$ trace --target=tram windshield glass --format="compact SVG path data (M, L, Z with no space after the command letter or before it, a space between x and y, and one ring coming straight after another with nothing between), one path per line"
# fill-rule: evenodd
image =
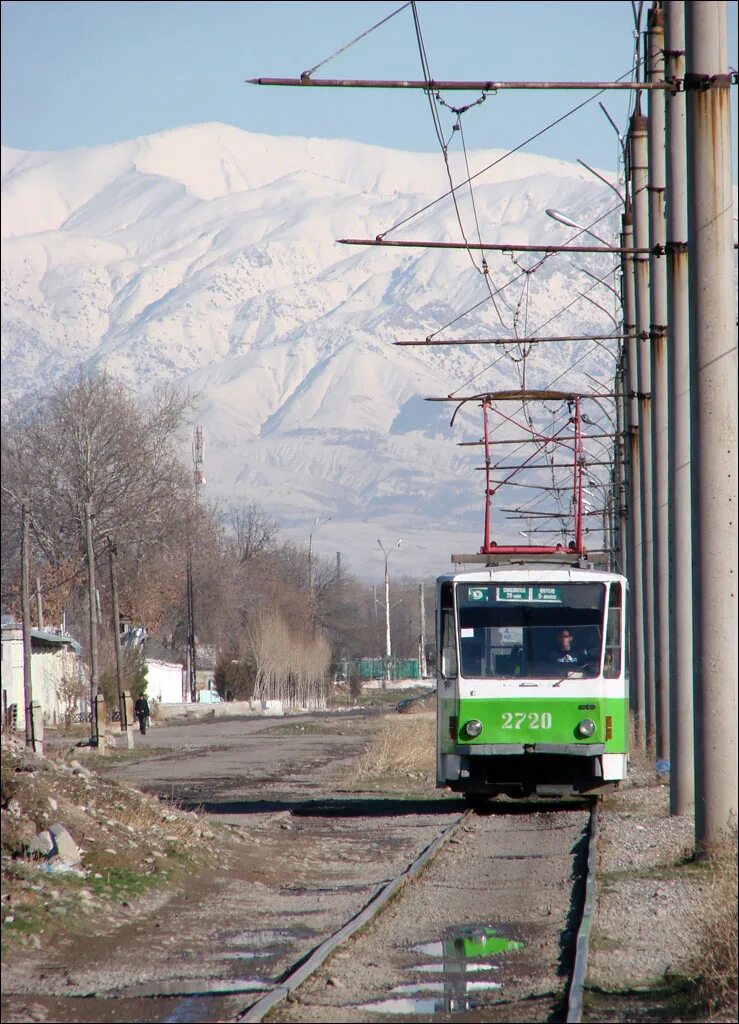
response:
M462 676L469 678L589 678L598 675L601 663L606 583L486 583L458 583L456 588Z

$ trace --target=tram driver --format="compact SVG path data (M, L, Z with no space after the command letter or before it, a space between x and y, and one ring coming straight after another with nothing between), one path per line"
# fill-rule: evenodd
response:
M573 648L573 634L569 628L565 627L557 630L557 642L554 654L554 659L558 664L569 665L578 665L580 660Z

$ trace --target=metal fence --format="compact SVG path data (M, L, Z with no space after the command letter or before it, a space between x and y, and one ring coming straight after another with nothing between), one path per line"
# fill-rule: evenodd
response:
M351 661L352 669L356 671L363 681L370 680L388 678L392 680L407 679L419 679L420 675L418 659L405 659L393 658L389 660L387 677L385 673L385 659L379 658L362 658Z

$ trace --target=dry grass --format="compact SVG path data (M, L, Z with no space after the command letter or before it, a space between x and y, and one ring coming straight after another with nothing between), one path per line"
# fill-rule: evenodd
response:
M200 838L203 830L208 831L207 826L196 812L180 810L175 802L171 804L171 810L156 797L142 795L132 789L128 800L114 803L108 806L108 813L123 829L132 834L143 836L153 832L165 835L167 841L177 841L188 844Z
M697 985L695 993L695 1006L707 1014L710 1020L737 1021L738 989L737 966L739 954L737 936L737 909L738 891L737 868L737 846L735 838L732 847L715 860L713 881L708 889L701 930L698 937L695 970Z
M385 717L379 731L368 744L357 765L357 774L362 777L383 775L395 773L426 773L435 771L435 717L432 712L405 717Z
M638 730L635 716L632 710L629 716L629 762L632 775L641 780L647 777L652 778L655 773L656 758L653 743L647 750L643 734Z

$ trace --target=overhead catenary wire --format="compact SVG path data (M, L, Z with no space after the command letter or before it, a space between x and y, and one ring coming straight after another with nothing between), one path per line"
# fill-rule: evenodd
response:
M453 203L458 224L470 261L477 271L484 277L490 298L501 325L506 327L495 300L495 296L489 282L487 262L483 254L481 266L478 267L468 242L456 194L456 190L449 161L448 144L444 139L440 120L433 96L427 91L427 96L434 126L443 157L447 176L451 189L450 193ZM426 50L416 4L414 0L412 7L416 37L423 71L427 79L431 78ZM478 233L480 242L479 225L470 181L470 190ZM458 111L454 127L459 129L461 135L461 112Z
M528 137L516 146L510 149L480 170L471 175L469 180L472 181L488 172L567 119L577 113L602 93L598 92L570 109L549 123L545 127ZM430 209L438 203L449 197L448 191L397 222L378 235L381 238L403 226ZM634 65L621 78L634 74ZM463 188L467 183L466 181L456 185L455 189Z
M358 42L389 21L408 7L411 6L411 0L409 0L393 12L382 19L370 28L366 30L349 42L311 68L302 72L300 77L301 82L305 82L314 72L328 63L336 57L345 52Z
M449 83L434 83L431 77L430 68L416 3L412 2L414 25L424 79L424 83L393 83L399 87L409 87L418 86L424 89L428 100L435 132L442 152L450 190L437 200L450 196L453 201L462 242L442 245L444 247L464 248L472 265L484 278L488 294L487 298L474 305L469 312L491 301L502 326L506 326L495 299L499 293L505 301L505 292L514 280L524 279L514 309L509 304L513 317L511 330L514 336L510 343L505 339L494 339L507 350L497 359L490 363L452 393L452 397L474 380L487 372L504 359L511 359L516 366L520 386L519 398L522 414L532 435L536 434L533 420L527 405L527 358L537 340L534 336L547 325L542 325L535 331L529 331L529 321L531 297L531 284L534 273L543 265L544 261L557 252L575 251L584 252L621 252L620 247L569 246L489 246L509 254L520 273L509 282L497 289L492 288L489 278L489 269L484 253L488 247L482 240L481 224L472 182L493 166L520 149L525 143L510 150L487 167L473 175L471 171L462 117L470 109L481 106L490 90L486 87L491 83L483 83L482 95L472 103L457 107L453 107L441 98L441 86ZM456 131L460 137L467 178L459 185L455 185L449 159L449 145ZM457 201L457 194L462 187L467 187L469 194L477 243L471 243L463 221L462 212ZM586 339L592 343L555 378L555 383L583 361L593 350L593 346L613 340L617 345L620 339L617 330L611 335L590 337ZM590 290L606 282L586 271L595 280L591 288L581 292L548 320L547 324L563 314L577 302L588 301L604 312L603 307L588 294ZM565 118L571 116L615 83L603 83L596 95L591 96L526 141L532 141ZM446 107L454 113L456 118L448 139L445 138L438 107ZM523 266L513 255L513 251L537 253L538 258L533 266ZM501 87L523 87L542 88L554 83L501 83ZM373 240L356 240L370 244L420 244L390 241L379 235ZM540 441L553 473L555 468L553 457L547 450L547 442ZM589 170L620 195L617 189L603 177L583 164ZM634 82L624 83L623 79L632 74L633 68L619 80L625 89L632 86ZM477 263L473 254L476 250L482 253L481 264ZM437 243L420 243L426 248L442 247ZM574 87L587 88L589 83L568 83ZM611 356L613 351L604 343L603 349ZM519 357L515 356L511 348L518 346ZM417 216L422 210L405 219L405 223ZM303 77L307 77L321 65L317 65ZM522 325L525 339L518 337ZM396 230L400 222L384 233ZM427 209L435 203L431 203L422 209ZM315 81L305 84L320 84ZM431 93L435 85L435 96ZM347 82L333 84L353 84ZM378 84L369 82L364 85ZM338 53L348 48L349 44ZM459 319L469 313L460 315Z

